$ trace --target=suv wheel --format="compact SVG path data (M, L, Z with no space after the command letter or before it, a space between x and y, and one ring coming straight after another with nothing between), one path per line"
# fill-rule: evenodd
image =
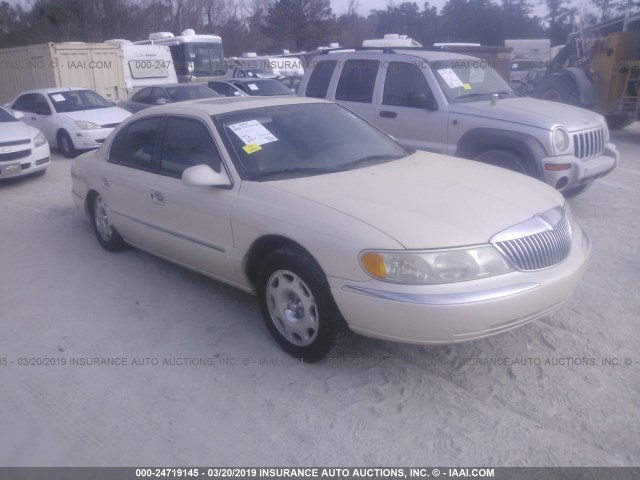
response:
M562 103L578 106L580 106L579 94L573 81L562 76L554 75L542 78L534 90L533 96L540 99Z
M475 160L484 163L511 170L523 174L528 175L528 172L522 159L518 154L507 150L489 150L475 157Z

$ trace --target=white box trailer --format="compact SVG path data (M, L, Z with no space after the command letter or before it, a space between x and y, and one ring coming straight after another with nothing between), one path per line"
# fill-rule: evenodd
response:
M125 100L127 95L124 77L122 57L120 46L113 44L64 42L0 49L0 102L4 103L10 101L22 91L40 88L70 86L91 88L112 101Z

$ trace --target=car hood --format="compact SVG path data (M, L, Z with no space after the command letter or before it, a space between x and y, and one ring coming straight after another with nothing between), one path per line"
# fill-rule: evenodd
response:
M526 97L499 99L495 105L491 105L490 100L450 104L451 113L470 115L526 125L550 130L558 126L562 126L571 131L593 128L602 126L604 121L602 116L584 109L569 105Z
M16 122L4 122L0 123L0 143L31 139L36 136L39 131L37 129L26 124L21 121Z
M61 113L76 121L80 120L92 122L98 125L105 125L119 123L131 115L132 114L121 108L114 106L115 107L86 110L71 112L67 112Z
M419 249L470 245L487 243L494 234L547 210L564 204L563 196L543 183L518 173L468 160L422 152L417 152L405 159L344 172L262 183L267 187L320 204L366 223L391 237L406 248Z

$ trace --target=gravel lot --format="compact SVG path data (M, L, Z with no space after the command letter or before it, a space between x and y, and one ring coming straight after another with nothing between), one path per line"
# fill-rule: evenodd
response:
M356 338L350 356L311 365L298 364L281 352L264 327L255 300L247 295L136 250L111 255L100 248L87 221L75 211L70 192L70 161L56 154L46 176L0 183L0 329L0 466L288 466L411 465L492 466L640 466L640 306L640 123L612 135L623 155L618 169L579 197L570 201L575 216L592 238L594 252L586 277L569 303L549 317L489 339L447 347L420 347ZM88 365L95 357L123 362L127 365Z

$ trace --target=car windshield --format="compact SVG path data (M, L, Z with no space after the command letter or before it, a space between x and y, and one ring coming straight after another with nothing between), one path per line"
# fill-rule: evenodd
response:
M4 109L0 107L0 122L4 123L7 122L15 122L20 121L14 117L14 116Z
M503 97L517 96L508 83L490 66L488 61L481 59L464 59L434 62L432 65L437 81L450 102L461 102L485 100L495 93Z
M187 86L182 86L166 87L165 89L172 102L177 102L207 98L217 97L221 96L205 85L189 85Z
M260 80L244 82L245 89L251 96L262 96L285 95L291 95L294 93L279 81L274 79L264 79Z
M229 150L235 153L235 160L247 180L261 181L324 174L353 169L406 157L410 152L354 114L335 104L318 104L285 105L237 111L212 117L222 132Z
M48 94L56 112L61 113L113 107L114 105L101 96L97 93L91 90L74 90L70 91L64 91Z

